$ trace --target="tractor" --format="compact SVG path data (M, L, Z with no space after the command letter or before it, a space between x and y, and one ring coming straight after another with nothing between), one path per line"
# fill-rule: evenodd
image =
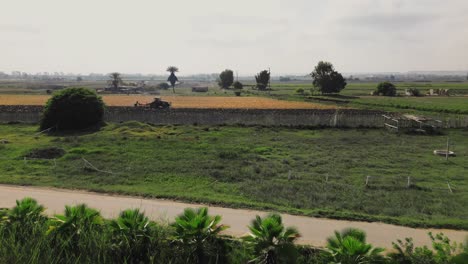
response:
M168 102L161 100L162 99L157 97L155 98L154 98L153 102L142 104L137 101L134 105L136 107L142 107L154 109L165 109L169 108L171 104Z

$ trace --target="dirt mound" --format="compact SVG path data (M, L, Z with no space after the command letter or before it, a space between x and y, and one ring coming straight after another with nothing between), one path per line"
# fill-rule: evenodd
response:
M48 148L34 149L32 150L27 154L24 156L28 158L43 159L53 159L62 157L66 152L64 149L56 147L49 147Z

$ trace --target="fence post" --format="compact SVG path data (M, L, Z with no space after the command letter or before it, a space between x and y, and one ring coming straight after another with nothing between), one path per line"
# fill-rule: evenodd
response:
M410 176L408 176L407 181L407 188L410 188L411 184Z
M446 162L448 160L449 154L449 138L447 138L447 142L446 155Z
M450 185L449 181L447 181L448 188L450 193L453 193L452 189Z
M368 186L369 182L369 180L370 176L368 176L366 177L366 181L365 185Z

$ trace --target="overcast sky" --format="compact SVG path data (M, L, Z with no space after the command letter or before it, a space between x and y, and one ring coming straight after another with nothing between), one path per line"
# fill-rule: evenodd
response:
M163 73L168 65L178 65L182 74L218 72L226 68L236 70L242 75L250 74L268 67L275 73L305 74L311 71L319 60L331 61L340 72L401 72L413 70L468 70L468 0L236 0L232 1L218 0L40 0L0 0L0 71L17 70L31 72L43 71L85 73L94 72L107 73L113 71L129 73Z

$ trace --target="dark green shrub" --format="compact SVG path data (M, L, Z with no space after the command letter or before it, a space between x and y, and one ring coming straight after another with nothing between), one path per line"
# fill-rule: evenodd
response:
M432 249L426 246L418 247L415 246L412 238L407 238L403 241L398 239L397 243L393 243L393 251L388 255L394 263L415 264L424 264L428 263L433 264L439 264L452 263L456 264L461 263L467 263L468 257L467 248L459 248L459 245L450 241L448 237L441 233L433 235L431 232L428 233L432 243Z
M164 82L163 83L159 83L157 86L158 89L166 90L170 88L170 85L168 83Z
M389 82L381 82L383 83L379 83L376 89L376 94L386 96L396 96L396 86Z
M298 88L295 90L296 94L303 95L304 95L305 91L303 88Z
M70 130L87 128L101 124L103 121L104 108L105 106L101 98L94 91L83 88L70 88L62 90L55 94L50 98L45 107L42 119L40 125L41 130L47 129L51 128L55 130Z
M419 89L415 88L410 88L409 87L408 92L411 96L421 96L421 91L420 93Z
M237 81L236 80L233 84L234 89L238 90L242 90L243 88L243 84L241 82Z

